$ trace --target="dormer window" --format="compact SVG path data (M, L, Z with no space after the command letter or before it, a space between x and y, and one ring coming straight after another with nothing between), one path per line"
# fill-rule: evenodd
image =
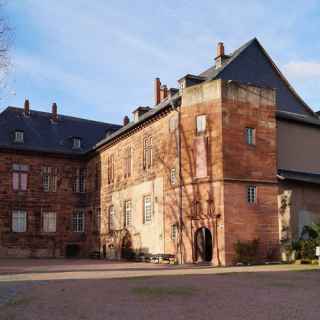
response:
M81 147L81 139L79 138L74 137L73 140L73 149L80 149Z
M14 133L14 142L17 143L24 143L24 132L20 130L16 130Z

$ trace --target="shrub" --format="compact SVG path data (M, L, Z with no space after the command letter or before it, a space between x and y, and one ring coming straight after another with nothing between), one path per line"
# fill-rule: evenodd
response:
M315 239L310 239L308 240L301 240L301 244L300 255L302 259L310 259L310 260L318 258L316 256L316 247L320 245L320 241Z
M242 263L248 265L256 263L258 259L258 253L259 241L260 240L256 239L255 240L247 242L242 242L238 240L235 245L235 250L236 254L235 263Z

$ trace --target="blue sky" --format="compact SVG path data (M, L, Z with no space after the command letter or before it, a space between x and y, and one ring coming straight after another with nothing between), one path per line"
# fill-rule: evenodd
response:
M232 51L253 37L257 37L299 93L314 110L320 109L320 43L319 39L320 21L320 4L318 0L291 1L215 1L163 0L159 1L147 0L90 0L70 0L66 1L46 0L11 0L7 2L5 14L14 30L14 42L10 53L12 57L12 65L6 88L1 90L0 110L9 105L22 106L25 96L29 98L33 109L49 111L53 100L57 102L60 113L108 122L121 123L124 114L131 115L131 111L139 105L153 105L153 79L159 75L162 82L172 87L177 86L176 80L187 73L197 74L213 64L217 41L224 41L227 53Z

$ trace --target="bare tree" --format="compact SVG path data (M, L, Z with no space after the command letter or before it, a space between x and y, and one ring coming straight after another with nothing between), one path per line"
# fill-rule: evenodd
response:
M11 37L12 33L7 20L4 13L4 9L5 1L1 0L0 1L0 86L2 87L10 65L9 53L9 49L11 41Z

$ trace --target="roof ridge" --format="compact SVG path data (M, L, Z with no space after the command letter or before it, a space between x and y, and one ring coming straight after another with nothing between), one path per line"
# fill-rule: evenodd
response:
M88 122L112 126L117 126L121 127L121 125L119 124L110 123L106 122L99 121L88 119L72 116L67 115L63 114L58 114L58 117L62 117L66 119L78 121ZM3 110L0 114L0 115L6 111L11 109L12 110L21 111L25 110L21 107L11 106L9 106ZM40 110L30 109L30 112L33 113L50 116L51 114L50 112L42 111Z

